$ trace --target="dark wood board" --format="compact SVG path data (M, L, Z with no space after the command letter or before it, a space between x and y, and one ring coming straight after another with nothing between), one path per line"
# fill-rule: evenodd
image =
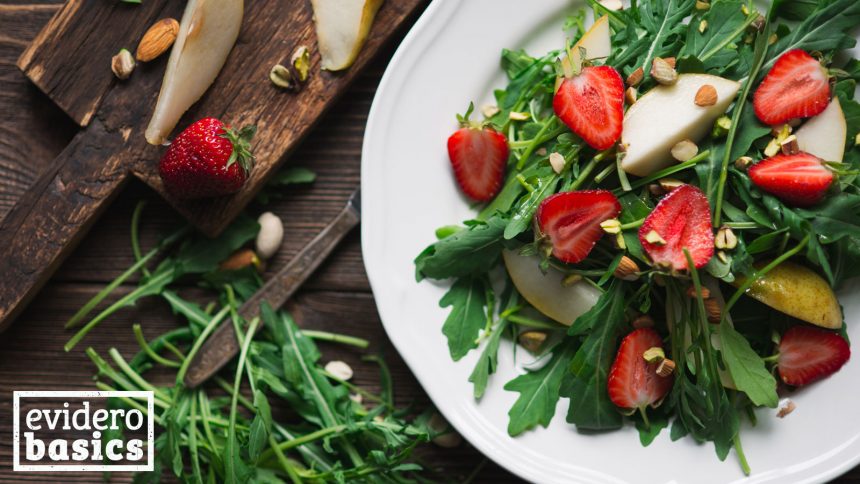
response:
M179 123L179 129L204 116L215 116L234 126L255 125L259 128L253 145L257 162L245 186L233 196L191 201L175 199L166 192L157 173L157 162L165 148L148 145L142 136L152 114L168 55L138 67L129 81L117 82L108 68L110 59L122 45L134 48L142 32L158 18L180 18L185 4L166 0L148 0L137 7L119 2L98 2L91 0L71 0L62 7L19 60L19 66L49 96L86 128L49 165L0 225L0 250L11 255L0 262L0 273L7 275L0 282L0 331L6 328L57 268L125 184L132 173L156 190L184 217L205 234L216 236L250 201L323 114L387 40L424 4L422 0L389 1L382 6L366 43L355 64L344 72L334 73L320 71L310 1L289 0L258 0L246 3L241 34L216 82ZM270 67L285 60L302 44L311 47L311 77L299 93L277 89L267 78Z
M56 273L13 329L0 335L0 483L83 482L102 483L101 475L83 474L65 475L11 472L11 403L13 390L92 390L92 366L82 352L63 353L62 346L71 334L62 330L62 323L89 297L133 262L129 241L129 217L138 198L149 200L142 227L143 246L149 247L180 218L162 199L140 182L132 181ZM0 118L0 220L74 135L76 126L18 71L14 61L58 8L58 0L0 0L0 111L5 115ZM286 222L287 244L272 265L282 265L342 206L359 174L361 139L371 99L392 50L386 49L291 157L291 163L312 168L320 176L314 185L287 190L285 198L265 207L251 206L252 213L271 208ZM426 396L389 343L380 324L364 273L357 234L353 234L305 286L293 311L300 315L304 327L342 331L374 341L374 348L381 348L392 367L397 403L427 405ZM141 322L148 335L174 328L178 323L165 305L155 301L145 301L139 307L118 313L83 342L102 352L115 345L124 355L136 349L130 325ZM455 482L480 464L482 456L465 443L451 450L429 446L427 460L449 472L450 480ZM342 359L355 366L358 383L372 391L378 391L375 369L363 366L355 352L335 346L325 346L325 359ZM492 463L488 463L473 482L484 483L522 482ZM860 483L860 469L851 470L837 482ZM114 475L111 482L129 482L128 475Z

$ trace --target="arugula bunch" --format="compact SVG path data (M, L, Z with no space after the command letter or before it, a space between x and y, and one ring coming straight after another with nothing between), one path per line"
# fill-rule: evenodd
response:
M322 366L318 340L367 349L369 342L352 336L300 329L288 313L263 305L261 318L242 322L237 313L240 304L263 285L255 266L225 272L218 264L231 253L254 239L260 227L251 219L242 215L217 239L201 238L184 228L169 236L153 251L163 258L151 272L145 268L155 255L140 255L137 232L143 204L139 204L132 221L132 241L139 258L132 268L88 303L71 319L73 324L81 321L124 280L137 270L143 273L136 289L94 317L66 346L71 349L91 329L115 311L150 295L165 300L186 325L147 340L139 323L132 328L141 350L129 360L112 347L105 358L90 347L85 351L98 370L96 385L101 390L153 390L156 423L161 430L156 439L156 462L154 472L136 474L134 483L160 482L164 473L170 473L183 482L197 483L362 482L414 482L427 472L412 451L418 446L443 433L427 412L416 415L411 409L395 407L390 373L383 359L371 354L364 358L379 365L382 391L377 395L331 374ZM231 317L240 341L241 354L212 380L212 384L192 389L184 387L183 379L193 357L215 328ZM215 297L205 308L180 296L174 286L182 277L195 279ZM110 399L109 406L139 409L146 414L146 407L133 399ZM174 375L172 385L155 384L147 378L151 372L160 381L166 373ZM278 416L277 409L288 408L287 416Z
M523 51L502 50L501 67L508 77L508 86L494 92L499 111L485 121L509 138L508 176L499 195L462 226L439 229L436 240L415 258L416 279L454 279L440 305L452 308L443 326L452 359L458 360L484 343L472 376L476 398L481 398L496 368L502 338L517 340L524 331L545 333L547 341L533 352L546 363L508 382L504 389L520 393L509 413L508 431L512 436L551 423L559 397L569 398L567 421L581 430L612 430L623 426L625 418L607 397L607 376L621 336L630 331L633 316L648 313L661 322L678 369L673 389L661 406L647 415L631 415L645 446L670 424L672 440L688 435L701 442L712 442L721 461L734 447L745 473L749 471L738 434L743 417L755 423L753 408L777 406L777 383L772 373L778 335L791 319L767 310L762 304L741 297L756 279L792 256L819 270L834 288L860 273L860 149L855 142L860 128L860 106L853 97L860 74L860 60L845 60L839 53L856 43L848 30L860 22L860 3L853 0L777 0L762 14L748 0L633 0L631 8L612 12L595 0L587 0L596 15L608 15L612 31L612 54L599 60L627 76L641 68L645 74L639 90L645 92L657 84L648 74L654 57L675 57L679 73L710 73L739 81L742 87L733 105L699 146L698 156L643 178L628 180L617 162L615 151L594 152L555 116L552 105L559 58L584 32L584 10L572 15L565 24L571 38L565 48L535 58ZM848 137L843 163L830 165L839 177L837 193L812 209L791 208L755 187L743 167L733 162L743 156L761 160L772 133L753 113L751 93L778 57L795 48L817 52L837 79L833 89L846 114ZM503 249L526 255L541 254L532 224L538 205L553 193L590 188L610 189L622 204L620 235L600 241L585 261L572 266L544 256L540 268L560 271L569 279L596 286L603 293L592 309L564 327L544 317L520 297L500 262ZM679 276L652 268L637 238L637 230L656 204L649 185L670 175L702 189L711 203L713 226L731 228L738 238L737 246L714 257L704 269ZM712 292L731 291L718 325L707 320L701 288L705 286ZM623 255L648 268L634 282L612 277ZM560 153L568 162L558 174L549 164L548 153Z

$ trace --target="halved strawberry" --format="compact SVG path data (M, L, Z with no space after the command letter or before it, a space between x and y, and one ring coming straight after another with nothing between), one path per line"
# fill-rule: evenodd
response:
M607 66L583 67L580 74L563 80L554 96L553 105L556 115L574 132L593 148L599 150L604 150L613 146L622 133L624 86L622 78L614 68Z
M622 341L610 370L608 378L608 392L610 400L617 406L626 409L637 409L644 410L646 406L657 406L671 389L674 380L672 376L662 377L655 373L659 363L648 363L642 354L651 347L662 347L662 341L658 333L652 328L639 328L628 334Z
M476 201L488 201L495 197L503 184L509 149L506 136L491 128L470 125L461 128L449 137L447 144L449 156L456 179L465 194Z
M685 247L689 252L697 269L705 266L713 255L714 247L714 238L711 225L711 213L709 203L704 193L698 188L691 185L682 185L672 191L662 199L644 221L639 231L639 239L644 250L656 265L665 266L677 271L688 270L688 265L683 250Z
M848 360L850 356L850 349L848 343L839 335L833 332L807 326L794 326L785 332L779 344L779 354L777 367L781 379L787 384L794 386L804 385L826 377L838 371Z
M766 125L777 125L785 123L792 119L811 117L823 112L830 100L830 89L827 70L818 61L802 49L791 50L780 56L755 92L753 102L756 116Z
M755 185L785 202L796 206L805 207L815 205L822 200L833 181L834 175L823 163L820 159L810 154L801 152L793 155L778 155L764 160L749 168L749 176Z
M552 247L552 255L564 262L575 263L582 261L590 252L603 233L600 223L615 217L620 213L621 207L617 199L611 192L604 190L589 190L558 193L545 199L538 208L536 217L541 234L547 238Z

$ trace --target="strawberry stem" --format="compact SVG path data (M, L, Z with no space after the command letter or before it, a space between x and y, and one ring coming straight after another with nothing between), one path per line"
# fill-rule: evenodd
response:
M645 425L646 429L650 429L650 422L647 416L646 405L645 405L638 407L638 409Z

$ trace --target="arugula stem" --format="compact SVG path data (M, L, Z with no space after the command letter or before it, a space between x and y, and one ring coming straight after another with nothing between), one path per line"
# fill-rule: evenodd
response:
M175 368L179 368L181 364L163 357L157 353L150 347L145 338L140 324L137 323L133 325L133 330L137 343L146 354L154 361L164 366Z
M345 335L322 331L302 329L302 334L313 339L318 340L332 342L357 347L363 349L369 348L369 341L361 338Z
M727 135L725 149L721 166L714 211L713 227L720 227L723 199L725 195L725 187L728 175L728 167L731 160L734 140L747 99L758 72L761 69L768 46L767 42L771 31L769 22L762 32L757 34L754 57L749 76L745 80L741 94L737 97L732 117L732 123Z
M279 463L294 484L300 484L303 482L301 478L297 473L294 467L287 458L278 446L277 442L271 434L268 437L268 442L270 447L276 456Z
M237 408L239 391L245 364L252 339L260 320L259 318L254 318L250 323L243 342L239 356L233 386L233 395L231 399L227 445L225 460L225 465L227 469L227 482L233 482L236 471L234 467L234 456L239 455L239 450L233 447L239 444L236 437L236 426ZM192 360L189 357L186 362ZM177 382L182 381L178 377ZM184 364L182 368L187 368Z
M703 62L719 52L724 48L735 41L735 39L741 36L754 21L758 18L759 14L755 10L751 10L744 23L739 26L731 33L723 38L716 46L702 54L698 59Z
M637 228L644 224L645 218L644 218L637 220L623 224L620 225L620 228L622 231Z
M641 416L645 425L646 429L650 429L651 425L647 415L647 406L639 406L638 409Z
M557 330L562 330L565 328L558 324L551 324L525 317L514 314L508 316L509 321L519 325L538 329Z
M142 268L150 260L159 252L157 248L149 251L145 256L138 258L137 262L130 267L101 290L74 314L66 323L64 327L66 329L76 326L84 316L88 314L104 299L132 275Z
M562 125L557 127L548 133L544 132L542 136L540 131L533 139L513 141L508 143L510 148L514 149L523 148L527 148L532 145L539 146L555 138L560 135L565 133L568 129L565 125ZM547 124L553 120L551 119Z
M89 322L74 335L70 339L63 348L67 352L74 348L84 337L102 321L117 310L132 301L162 284L170 280L173 276L173 271L166 271L156 275L146 283L140 286L104 310Z
M166 401L168 400L168 396L162 391L154 386L144 379L136 372L130 368L128 364L116 348L109 348L108 353L114 362L127 377L141 388L145 390L152 391L156 397Z
M230 306L226 306L214 316L195 341L187 356L184 360L176 375L176 381L177 385L184 385L184 377L195 355L205 341L211 333L225 317L230 310Z
M135 207L132 215L131 224L131 241L132 249L136 262L141 261L141 252L139 240L139 227L141 215L147 203L147 200L140 200ZM149 270L144 265L141 269L141 271L147 278L150 274Z
M570 190L573 191L577 190L586 181L588 177L595 168L605 157L605 152L601 152L596 155L587 163L578 176L571 185Z
M695 166L698 163L706 159L710 154L709 149L701 152L694 157L687 161L664 169L654 173L646 177L641 178L631 184L631 191L640 188L660 179ZM619 188L613 191L617 194L624 193Z
M739 433L733 438L733 446L738 456L741 467L745 475L749 476L751 472L751 469L747 460L741 444L740 435Z
M190 421L192 424L190 431L188 433L188 446L191 459L192 476L197 484L203 484L200 466L199 457L197 450L197 423L196 425L197 398L192 397L191 400L190 417Z
M148 415L148 411L147 407L129 397L115 397L127 405L142 412L144 415ZM117 388L112 387L101 381L96 381L95 385L98 389L106 391L117 391ZM158 415L152 415L154 422L163 427L163 419Z
M725 222L723 225L733 229L756 229L763 228L755 222Z
M519 172L524 167L526 162L538 145L542 137L549 128L551 124L554 124L555 116L553 116L543 124L538 132L523 152L517 161L516 168Z

